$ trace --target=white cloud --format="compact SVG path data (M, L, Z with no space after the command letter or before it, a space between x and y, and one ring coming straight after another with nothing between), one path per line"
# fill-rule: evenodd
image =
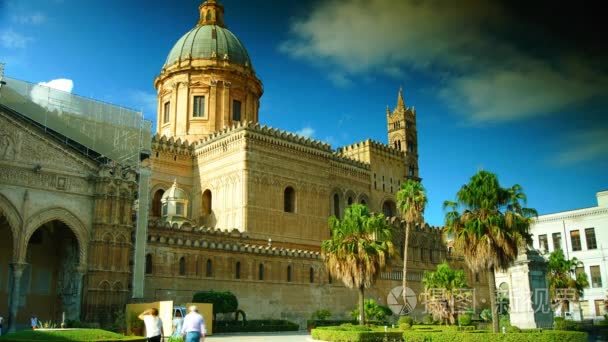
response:
M408 0L392 1L382 0L327 0L317 4L307 17L292 22L290 37L279 46L279 50L294 58L304 60L328 70L327 77L338 87L350 86L356 78L364 78L371 74L386 75L397 79L404 78L406 70L422 71L435 75L441 80L439 93L444 101L472 122L500 122L523 119L550 114L601 96L608 96L608 74L604 69L596 68L592 62L583 65L556 55L551 62L537 57L492 33L517 24L498 3L478 0L449 1L431 0L426 1Z
M566 165L589 161L608 157L608 127L596 127L585 131L579 131L566 137L564 140L565 149L560 152L554 159L555 164Z
M20 49L25 48L30 41L32 41L32 38L19 33L10 28L0 32L0 44L4 47L10 49Z
M57 79L54 79L47 82L40 82L38 83L39 85L47 87L66 92L71 93L73 89L73 81L70 79L61 78Z
M308 126L306 126L296 132L296 134L309 138L310 138L314 137L315 131L312 127Z
M46 17L43 13L39 12L35 12L35 13L24 15L14 15L12 18L13 21L19 24L26 25L38 25L43 23L46 21Z

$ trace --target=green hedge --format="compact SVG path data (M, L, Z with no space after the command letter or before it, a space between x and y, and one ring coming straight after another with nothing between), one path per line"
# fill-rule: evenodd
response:
M317 327L331 326L335 326L343 324L356 324L359 322L356 320L307 320L307 328L308 330L313 329Z
M9 341L13 342L36 341L94 341L103 342L126 341L146 341L146 338L134 336L127 336L99 329L77 329L55 330L26 330L8 334L0 337L0 341L5 342Z
M424 332L418 331L408 331L403 333L403 337L406 342L492 342L496 341L509 342L551 342L555 341L564 342L587 342L588 338L587 334L582 332L562 331L554 331L548 330L543 332L517 333L506 333L508 334L496 333L496 334L483 331L459 332L461 333L438 331L428 331Z
M214 333L250 332L267 332L290 331L299 331L299 325L295 323L285 320L249 320L245 322L241 321L214 321Z
M388 340L389 341L402 341L402 331L391 331L387 332L375 330L364 326L359 327L355 326L353 327L322 327L312 330L311 333L312 338L316 340L347 342L371 342Z

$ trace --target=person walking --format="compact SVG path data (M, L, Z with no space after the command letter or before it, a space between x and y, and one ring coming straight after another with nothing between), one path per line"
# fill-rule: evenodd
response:
M2 336L3 325L3 321L4 319L1 315L0 318L0 336Z
M163 326L162 321L158 315L158 309L152 308L141 313L138 317L139 319L144 321L146 331L147 342L160 342L162 338L163 334Z
M184 319L182 316L182 312L180 310L176 310L174 319L173 320L173 332L172 337L180 337L181 335L182 328Z
M198 308L193 305L188 308L189 313L185 316L182 328L182 336L185 336L185 342L203 342L205 338L206 332L204 317L198 313Z
M38 325L38 319L36 315L32 315L30 319L30 323L32 330L33 330L37 329Z

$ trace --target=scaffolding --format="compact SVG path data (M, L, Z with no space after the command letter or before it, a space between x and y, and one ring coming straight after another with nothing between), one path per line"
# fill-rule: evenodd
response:
M83 146L82 152L95 159L113 162L138 169L142 155L149 155L151 150L151 122L143 119L141 112L83 97L48 87L2 76L0 70L0 104L39 124L42 128L56 136L62 136L66 143L74 142L78 145Z

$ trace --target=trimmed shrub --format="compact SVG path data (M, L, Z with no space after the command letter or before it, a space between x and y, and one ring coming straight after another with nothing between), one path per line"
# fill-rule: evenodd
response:
M576 322L564 319L563 317L555 317L554 320L554 328L555 330L559 330L574 331L581 330L579 326Z
M554 331L548 330L541 333L509 333L505 334L499 333L492 333L485 331L477 331L464 332L428 331L423 332L419 331L407 331L403 333L403 337L406 342L458 342L462 341L471 342L493 342L497 341L506 342L551 342L555 341L566 342L586 342L588 337L586 333L582 332L560 331Z
M393 341L402 341L402 332L391 329L385 333L383 327L377 327L373 328L365 326L359 326L346 324L338 327L322 327L312 330L311 333L312 338L316 340L348 342L363 342L382 341L386 340Z
M423 324L427 325L431 325L435 323L433 316L429 314L426 314L428 315L423 316L422 323Z
M404 324L408 324L406 325L412 326L414 323L414 319L410 316L401 316L398 321L398 322L399 325Z
M343 324L349 323L350 324L356 324L359 322L356 320L308 320L307 323L307 328L308 330L313 329L317 327L332 326L337 326Z
M472 323L472 318L470 314L466 313L458 316L458 322L460 326L470 326Z
M378 304L375 300L371 299L366 299L364 302L364 306L366 321L380 321L380 322L384 321L387 316L391 316L393 314L391 309L385 306ZM357 306L350 314L353 319L359 319L359 309Z
M213 312L214 318L217 313L228 313L237 311L238 305L238 301L235 295L228 291L224 292L214 291L202 291L194 294L192 301L196 303L209 303L213 304Z
M124 341L146 341L147 338L135 336L127 336L99 329L72 329L68 330L25 330L7 334L0 337L0 341L13 341L17 342L30 341L97 341L103 342Z
M520 328L516 326L510 326L506 328L506 332L509 333L518 333L522 332Z
M314 311L311 316L311 320L324 320L328 319L332 315L330 311L326 309L320 309L315 311Z
M244 332L268 332L291 331L299 331L299 325L295 323L285 320L249 320L245 322L241 321L214 321L214 332L221 333Z

